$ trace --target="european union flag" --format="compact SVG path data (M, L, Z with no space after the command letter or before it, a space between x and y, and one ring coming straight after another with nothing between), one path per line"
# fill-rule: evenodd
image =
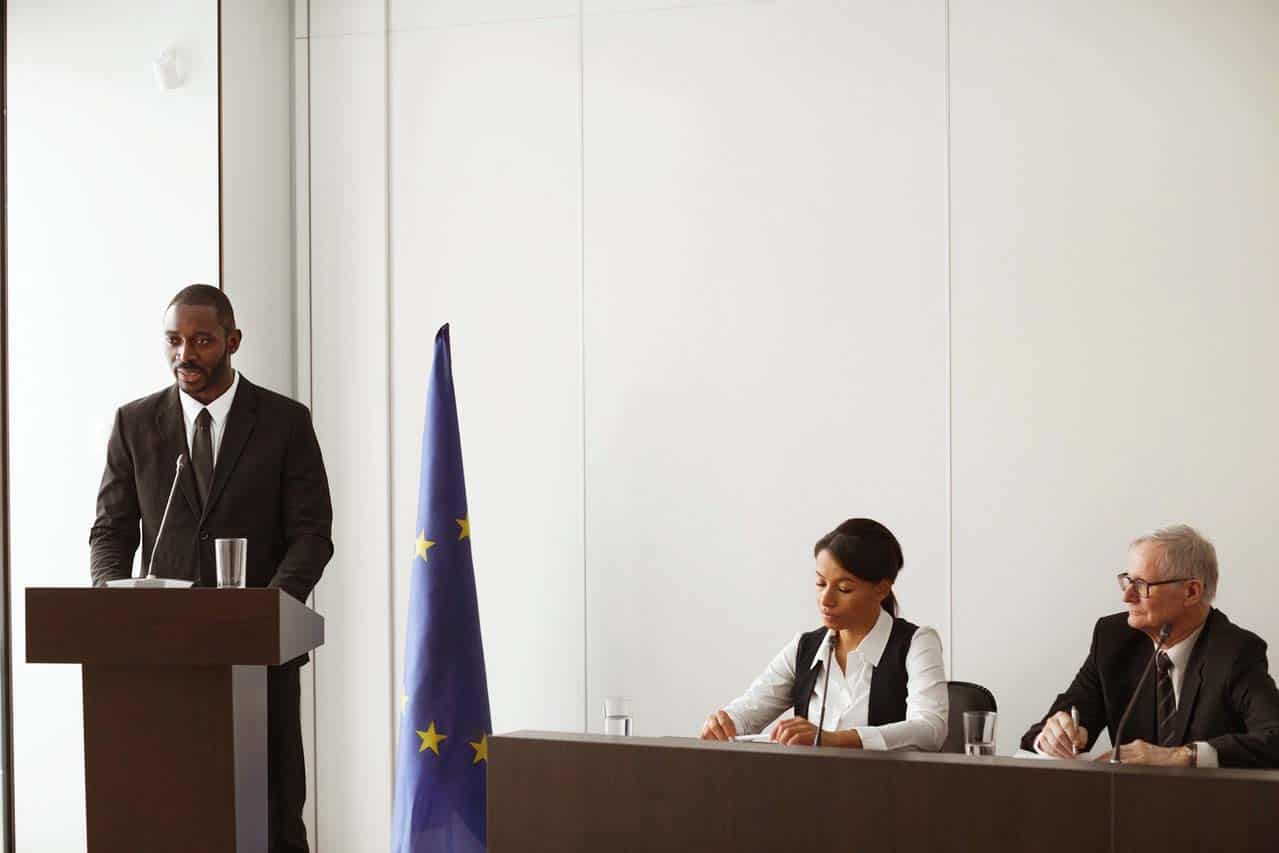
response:
M427 851L485 851L487 743L491 722L478 611L447 323L437 334L427 400L421 460L419 498L407 628L404 695L397 753L396 783L391 853L423 853Z

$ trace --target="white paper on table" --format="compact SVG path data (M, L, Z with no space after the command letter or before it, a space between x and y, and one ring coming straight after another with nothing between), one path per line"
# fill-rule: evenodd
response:
M1055 756L1047 755L1019 748L1013 755L1014 758L1021 758L1047 760L1069 760L1067 759L1061 759Z

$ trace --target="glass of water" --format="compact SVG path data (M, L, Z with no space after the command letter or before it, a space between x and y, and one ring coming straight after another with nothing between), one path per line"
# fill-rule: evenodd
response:
M965 743L965 753L970 756L995 756L995 733L997 716L995 712L981 711L964 711L963 716Z
M604 731L605 735L624 736L630 736L632 732L632 725L631 704L628 698L616 696L604 698Z
M245 572L247 557L247 538L217 538L215 542L215 558L219 588L245 588Z

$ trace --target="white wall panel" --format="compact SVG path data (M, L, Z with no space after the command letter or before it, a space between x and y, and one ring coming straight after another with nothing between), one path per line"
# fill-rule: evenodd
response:
M669 12L677 15L684 11L699 7L717 6L721 7L728 6L764 5L774 3L776 0L582 0L582 8L584 15L648 12ZM849 7L849 15L854 14L854 9ZM824 5L830 5L821 0L817 0Z
M309 38L295 39L293 54L293 218L295 230L293 237L294 261L293 312L296 374L295 378L296 398L308 406L312 404L310 210ZM317 663L302 670L302 721L308 793L304 816L309 838L315 839L318 825L316 766L318 762L316 733L316 696L315 687ZM313 597L309 605L316 606Z
M313 414L333 494L335 555L315 593L315 608L326 617L326 645L316 653L316 685L318 849L329 851L381 851L388 848L391 798L392 688L390 668L390 555L388 549L388 445L386 197L386 41L379 35L311 39L310 64L311 245Z
M311 222L310 199L311 170L310 153L310 39L296 39L294 48L293 161L293 204L295 231L293 239L294 259L293 268L295 277L293 290L295 343L297 350L295 361L296 372L295 383L298 398L309 406L311 401L313 369L311 355Z
M586 515L589 727L598 731L600 696L619 692L633 696L639 734L694 734L706 714L735 696L795 632L815 627L811 543L850 515L877 517L899 534L908 562L897 586L907 617L946 630L946 329L944 275L944 8L939 4L778 2L587 17L584 23Z
M1232 618L1274 640L1279 634L1279 586L1274 585L1269 534L1279 493L1279 396L1266 373L1279 357L1273 329L1279 316L1279 246L1272 237L1279 217L1279 112L1273 109L1279 66L1271 46L1279 37L1279 20L1266 3L1164 4L1156 16L1141 6L1097 2L1037 5L952 1L955 675L991 686L1001 703L1000 747L1007 750L1068 683L1085 656L1094 619L1122 609L1113 575L1122 569L1127 541L1153 526L1182 520L1196 525L1217 542L1223 575L1218 603Z
M86 586L90 583L88 538L115 408L173 382L162 351L162 318L167 301L187 283L218 281L218 243L216 5L210 0L167 2L136 0L11 0L7 3L8 253L10 439L12 639L15 806L17 851L83 851L85 830L81 675L78 667L25 664L25 591L28 586ZM149 60L170 45L179 48L189 74L180 89L160 90L154 82Z
M387 28L386 12L387 0L294 0L298 3L306 3L308 7L306 20L309 26L309 34L314 37L323 37L383 34Z
M222 65L221 132L223 289L234 304L245 339L235 363L255 383L290 396L295 394L296 362L293 265L293 131L292 112L293 38L289 3L278 0L222 0L220 9Z
M404 544L394 555L397 685L401 679L425 398L435 330L450 321L473 539L473 549L494 728L581 729L583 672L579 231L578 29L576 18L397 33L392 38L392 346L395 542Z
M391 29L396 31L411 29L448 27L462 25L526 22L555 17L577 19L580 0L390 0L390 13Z

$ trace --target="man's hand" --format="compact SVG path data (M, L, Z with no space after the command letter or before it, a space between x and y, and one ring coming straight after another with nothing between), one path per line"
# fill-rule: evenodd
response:
M771 740L786 745L813 746L817 732L817 726L804 718L795 717L781 721L774 728L771 733Z
M1060 710L1046 721L1044 727L1036 741L1036 747L1042 754L1062 758L1074 758L1085 749L1088 742L1088 733L1086 727L1076 726L1068 712Z
M735 724L732 719L725 711L721 709L712 714L705 722L699 736L700 739L724 741L731 741L737 734Z
M1160 747L1141 740L1136 740L1122 745L1121 754L1121 761L1126 764L1184 767L1190 766L1190 750L1186 747ZM1114 750L1109 750L1095 760L1102 761L1109 761Z

